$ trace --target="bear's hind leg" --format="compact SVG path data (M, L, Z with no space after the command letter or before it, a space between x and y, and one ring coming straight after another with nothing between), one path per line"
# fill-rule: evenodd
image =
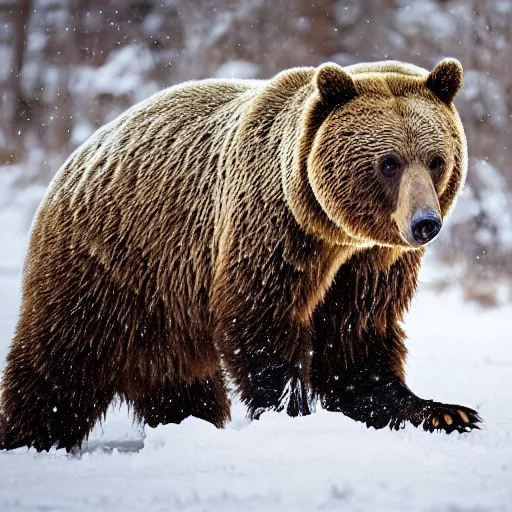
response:
M133 404L135 417L142 423L147 423L150 427L155 427L160 424L179 423L187 417L193 416L207 421L221 429L230 418L230 404L222 373L219 369L214 375L203 380L196 380L190 384L183 382L176 383L169 380L160 381L157 385L131 397L127 397L128 401Z
M16 338L9 355L2 383L0 423L0 449L12 449L23 446L34 447L39 451L48 450L53 446L69 451L76 446L80 446L95 424L105 413L114 396L114 383L102 381L102 373L111 371L89 362L90 354L82 354L77 357L68 357L63 353L54 355L53 362L37 361Z
M62 257L59 265L46 265L47 271L43 273L32 272L27 275L24 285L22 309L2 380L0 400L0 447L6 449L22 446L32 446L39 450L48 450L54 445L69 451L76 445L80 446L94 425L104 414L119 388L130 330L129 320L136 315L133 298L124 291L114 286L92 262L83 259L83 267L78 268Z

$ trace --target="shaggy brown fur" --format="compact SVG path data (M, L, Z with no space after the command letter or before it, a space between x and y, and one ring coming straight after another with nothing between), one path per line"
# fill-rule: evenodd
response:
M405 336L399 325L413 295L423 250L411 242L409 225L413 210L428 205L445 217L464 181L466 168L465 137L452 100L462 83L462 71L457 61L445 60L431 72L393 61L341 68L333 64L285 71L269 81L196 81L168 89L137 105L99 131L70 157L57 175L34 220L25 268L21 312L2 382L0 447L9 449L25 445L41 450L80 445L116 394L132 404L137 418L153 426L195 415L221 427L231 417L223 370L229 371L253 418L268 409L286 409L290 415L309 414L312 397L319 397L325 406L376 427L398 427L408 420L427 429L464 430L475 427L478 417L471 409L421 400L404 383ZM383 156L397 153L404 168L395 176L384 176L378 169Z

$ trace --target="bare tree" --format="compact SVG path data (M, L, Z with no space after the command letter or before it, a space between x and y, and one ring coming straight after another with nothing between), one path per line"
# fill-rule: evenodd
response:
M7 134L12 149L17 153L21 151L23 143L23 138L19 136L20 124L20 119L26 111L26 104L24 101L21 86L21 73L24 59L29 18L32 4L32 0L18 0L15 4L11 11L13 16L13 32L11 60L10 78L8 86L8 96L6 108L6 121L9 132Z

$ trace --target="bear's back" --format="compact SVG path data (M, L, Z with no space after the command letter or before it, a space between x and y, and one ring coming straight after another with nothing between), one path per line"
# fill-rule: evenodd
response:
M63 248L70 248L77 257L91 259L109 270L111 277L124 285L136 287L138 278L133 271L145 263L161 286L169 284L169 274L184 276L184 280L175 285L195 287L194 282L208 282L210 271L209 241L213 237L214 201L219 192L217 174L218 160L224 147L251 99L260 89L263 82L208 80L183 84L160 92L133 107L99 130L70 156L55 177L33 223L29 260L43 259L47 264L61 257ZM194 296L198 290L189 290L188 296Z
M216 130L222 129L223 121L235 116L239 107L251 99L264 81L252 81L204 80L187 82L164 90L135 105L110 122L99 129L73 153L59 171L50 189L54 194L61 189L67 193L78 193L79 178L82 184L86 183L88 188L95 186L99 178L103 189L106 182L101 182L100 177L113 170L125 174L136 170L139 178L143 177L148 164L147 160L149 155L162 159L162 152L170 152L181 145L190 147L193 141L188 136L193 132L206 132L209 125L215 124Z

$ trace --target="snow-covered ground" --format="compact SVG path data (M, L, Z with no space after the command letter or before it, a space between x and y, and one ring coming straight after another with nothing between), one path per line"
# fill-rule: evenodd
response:
M268 413L259 421L247 422L242 404L234 402L232 423L223 431L192 417L180 424L145 429L145 440L124 407L111 410L103 427L96 427L81 458L70 458L62 451L39 454L32 450L21 449L0 453L0 512L23 511L105 510L240 511L446 511L455 512L512 511L512 340L511 331L512 305L489 311L462 302L456 291L437 295L422 287L406 323L409 336L408 384L418 395L477 408L485 421L482 430L463 435L429 434L409 426L399 432L369 430L341 415L319 410L315 415L294 420L282 414ZM18 235L25 221L19 218L15 204L0 211L0 368L1 372L17 317L23 239Z

